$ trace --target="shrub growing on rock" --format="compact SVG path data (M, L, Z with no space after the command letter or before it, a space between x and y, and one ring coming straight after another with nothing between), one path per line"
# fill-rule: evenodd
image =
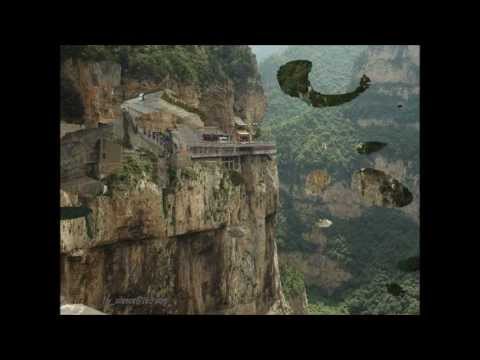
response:
M246 183L242 175L238 172L234 170L230 170L229 175L230 175L230 179L233 184L233 185L238 186Z

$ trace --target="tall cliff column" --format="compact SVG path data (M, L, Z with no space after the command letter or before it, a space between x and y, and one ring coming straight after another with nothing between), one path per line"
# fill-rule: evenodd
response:
M246 156L240 166L244 183L235 184L230 171L220 158L190 161L182 168L169 165L163 167L168 184L160 188L153 170L156 159L140 148L145 143L128 120L118 133L119 143L126 139L134 146L126 151L122 168L110 178L101 180L108 186L108 192L81 201L74 190L61 189L62 206L85 206L92 212L84 218L61 220L62 279L61 287L65 302L82 303L110 314L199 314L203 313L244 314L283 313L286 307L281 288L274 232L278 200L278 178L276 160L263 156ZM258 76L248 48L229 46L212 49L208 47L144 46L141 50L161 63L167 55L184 62L184 67L160 69L165 78L155 72L158 68L149 68L153 62L142 63L144 57L133 51L129 56L134 59L127 74L122 73L125 88L130 94L172 88L183 101L209 115L206 123L224 128L231 127L233 116L241 115L248 121L260 120L265 100L262 89L255 80ZM117 94L116 72L121 73L120 64L104 64L84 60L64 65L64 76L71 80L87 109L84 119L92 128L74 135L80 139L101 137L100 128L95 129L97 122L120 109L121 103L105 94ZM210 66L210 60L220 71L206 80L204 67ZM179 68L197 71L191 79L184 80L184 73L175 73ZM62 156L69 158L68 143L62 144ZM184 57L175 57L177 49ZM63 163L68 164L75 160L68 158ZM88 222L91 234L86 231Z

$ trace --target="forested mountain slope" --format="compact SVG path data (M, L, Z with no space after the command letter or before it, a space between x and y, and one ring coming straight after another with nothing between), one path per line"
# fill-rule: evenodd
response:
M418 254L419 154L419 64L418 47L402 46L291 46L283 53L271 56L259 65L267 100L267 112L261 128L262 138L275 140L277 144L281 195L281 207L278 231L281 264L288 274L296 274L297 280L306 283L310 310L315 313L388 314L411 314L419 312L418 291L418 273L405 273L397 269L397 261ZM299 59L312 61L313 67L309 77L313 88L323 93L341 93L353 90L364 73L372 79L372 85L368 90L350 103L337 107L319 109L311 107L299 100L283 94L277 83L276 74L279 67L289 61ZM351 188L352 172L364 167L372 167L384 171L406 185L414 195L414 201L405 208L391 209L366 206ZM366 141L380 141L388 144L382 151L369 155L357 154L354 145ZM392 282L399 283L406 292L405 296L395 296L388 293L386 285ZM319 228L316 224L325 217L334 223L329 228Z

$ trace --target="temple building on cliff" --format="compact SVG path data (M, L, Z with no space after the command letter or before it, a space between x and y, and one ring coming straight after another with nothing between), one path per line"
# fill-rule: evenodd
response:
M234 139L238 142L243 143L252 141L252 137L247 125L241 118L236 116L237 117L234 117L235 128L234 135Z

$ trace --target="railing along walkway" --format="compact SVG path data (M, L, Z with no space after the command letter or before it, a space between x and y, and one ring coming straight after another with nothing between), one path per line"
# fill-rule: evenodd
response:
M224 157L248 155L276 155L276 148L274 144L264 143L259 143L237 144L233 143L223 144L216 144L201 143L188 146L188 150L192 158Z
M192 143L187 145L187 149L190 154L192 159L222 157L234 157L248 155L276 155L276 146L271 143L248 143L244 144L236 143L212 143L203 141ZM160 146L159 139L155 139L143 133L144 129L138 127L135 120L132 116L131 118L133 125L137 130L137 134L154 145ZM129 106L129 110L133 110L135 112L140 113L139 111Z

